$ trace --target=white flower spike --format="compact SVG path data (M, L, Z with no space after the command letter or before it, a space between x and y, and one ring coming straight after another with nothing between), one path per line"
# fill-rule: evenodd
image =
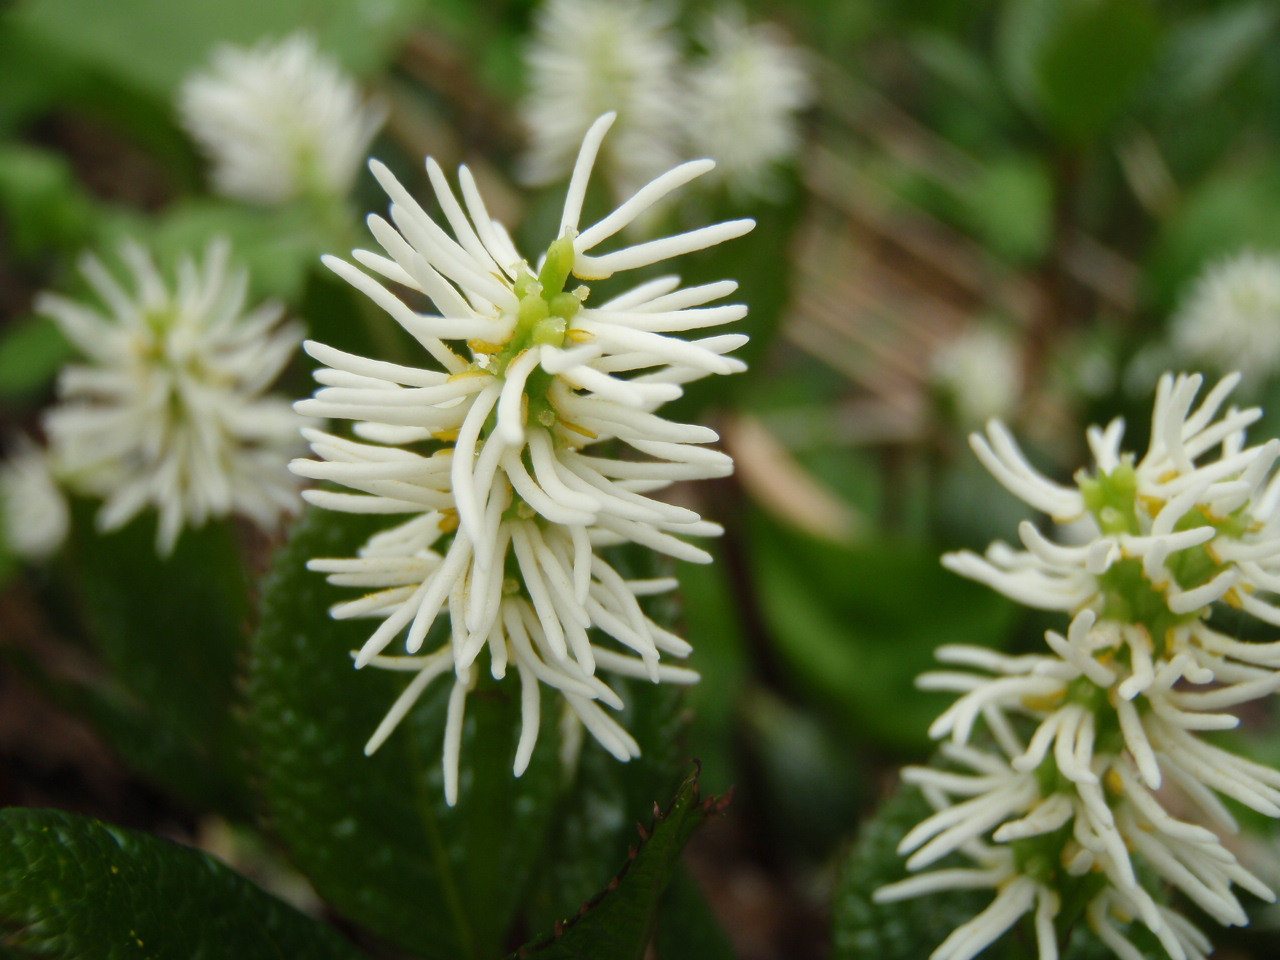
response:
M330 200L347 196L370 142L386 118L382 107L363 103L357 86L332 59L321 52L310 35L296 34L277 42L265 41L252 48L223 45L214 51L210 67L189 77L179 90L178 105L181 121L211 161L213 186L223 196L257 205L276 206L307 195Z
M615 196L621 199L655 175L675 165L682 152L677 140L680 122L679 54L669 31L670 9L650 0L549 0L538 13L534 38L526 54L530 91L521 108L531 146L523 159L524 179L535 186L555 182L570 172L584 136L604 110L618 113L617 127L604 163Z
M9 547L16 555L29 560L44 560L56 553L66 538L70 525L70 513L66 498L58 483L46 452L28 437L19 436L8 456L0 466L0 505L2 520L0 531Z
M120 528L150 505L158 511L157 548L162 556L170 554L184 525L195 527L235 512L266 528L301 507L296 482L285 467L302 421L283 398L265 395L296 350L303 334L300 324L282 323L283 307L269 302L245 314L247 273L229 269L230 244L215 239L200 266L188 257L179 262L176 287L170 290L147 251L135 242L122 245L121 256L131 275L133 290L124 288L97 258L87 254L81 261L81 272L107 311L52 294L42 294L35 308L52 319L89 363L64 367L58 383L61 402L46 414L44 424L58 472L71 487L106 500L96 519L104 532Z
M1035 472L998 421L970 439L980 458L1007 488L1057 521L1092 525L1092 540L1069 546L1054 543L1025 520L1019 531L1024 551L995 542L983 557L967 552L946 555L943 564L1028 605L1071 615L1065 635L1049 630L1046 653L1010 657L984 648L945 645L936 655L953 669L921 675L920 688L959 694L929 731L944 742L942 758L962 772L908 767L903 779L920 785L937 812L906 835L900 847L914 872L958 851L978 863L977 869L937 869L880 889L876 898L885 902L939 890L988 886L1001 891L989 909L943 942L931 960L967 960L985 949L1022 915L1034 911L1040 958L1055 960L1064 931L1055 926L1062 902L1087 903L1084 916L1097 935L1122 959L1141 956L1123 931L1133 921L1148 927L1172 960L1200 960L1211 948L1202 932L1156 901L1149 877L1171 885L1223 925L1249 922L1233 885L1273 903L1276 894L1235 860L1215 831L1238 829L1220 794L1271 817L1280 817L1280 773L1203 740L1199 732L1237 727L1231 708L1280 690L1280 644L1241 642L1206 623L1217 601L1280 625L1280 608L1260 597L1280 590L1280 474L1273 473L1280 440L1246 448L1244 431L1262 412L1222 407L1241 377L1233 373L1196 403L1203 377L1165 375L1158 383L1149 449L1141 460L1120 450L1123 422L1087 431L1096 467L1078 472L1073 489L1052 483ZM1180 820L1165 807L1167 790L1178 790L1204 823ZM973 745L980 726L993 746Z
M957 420L964 428L971 428L993 417L1007 416L1014 410L1022 391L1021 357L1017 348L1010 338L990 326L982 325L967 329L942 347L933 357L931 372L934 384L950 399Z
M802 138L797 114L812 101L813 88L802 53L771 23L748 25L740 8L728 7L710 19L703 32L707 54L690 72L683 114L687 138L695 153L712 157L718 164L717 175L735 194L768 196L774 189L775 166L792 158L799 148Z
M620 761L638 755L638 745L600 706L618 709L623 703L596 671L677 683L695 682L695 672L661 662L664 655L685 658L691 647L647 618L637 598L676 587L675 580L626 581L595 549L630 541L690 562L709 562L711 555L681 538L717 535L721 530L689 510L646 496L678 480L725 476L733 470L729 457L705 445L718 439L711 429L664 420L652 412L690 380L746 369L727 355L747 338L727 333L690 341L675 334L742 319L745 306L705 306L737 288L732 281L682 289L676 276L649 281L595 306L585 285L568 289L570 277L602 278L741 236L754 222L734 221L597 255L592 251L672 190L709 168L706 162L687 163L656 179L602 221L580 232L578 221L591 167L614 114L608 113L587 131L568 191L560 232L534 272L488 213L468 170L460 168L461 204L433 160L428 172L452 236L434 222L383 165L370 164L391 198L390 222L373 215L369 225L389 256L355 251L359 263L432 300L440 315L417 314L373 277L334 257L328 266L372 298L412 334L442 369L409 367L358 357L309 341L304 349L326 366L315 375L324 386L296 407L304 415L351 420L361 443L317 431L306 432L317 459L294 461L296 474L340 484L360 493L309 490L303 496L317 506L341 511L411 515L410 519L371 538L353 559L316 559L309 565L336 583L375 591L333 608L333 616L381 618L355 663L418 673L366 747L377 749L433 678L453 670L444 762L446 799L454 804L458 789L458 753L466 694L477 682L477 659L487 649L491 675L500 680L513 665L522 684L523 726L514 770L518 777L529 761L540 724L538 683L558 689L571 713ZM439 614L448 611L449 639L425 655L420 652ZM587 449L605 442L627 446L646 459L616 459ZM383 652L404 634L406 656Z
M1189 361L1219 370L1238 370L1257 386L1280 369L1280 255L1245 251L1212 265L1197 282L1171 323L1171 341L1177 354Z

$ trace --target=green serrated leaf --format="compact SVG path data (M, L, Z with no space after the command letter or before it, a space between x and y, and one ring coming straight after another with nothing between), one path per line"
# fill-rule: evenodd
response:
M168 960L225 957L240 960L353 960L362 955L334 932L265 893L226 866L201 853L166 840L59 811L12 809L0 811L0 925L3 956L68 960L86 958Z
M139 770L190 803L245 817L251 812L241 738L232 716L239 662L245 649L244 631L251 611L247 585L230 522L211 522L201 529L184 531L171 557L162 561L155 552L155 514L147 512L120 531L104 535L97 532L92 519L98 505L79 500L74 504L70 553L89 631L110 670L110 681L95 690L95 715L117 748Z
M573 780L558 807L527 903L530 928L544 929L571 916L606 884L635 836L635 825L650 810L655 798L670 794L678 776L680 754L678 745L684 722L679 710L682 693L668 686L656 687L645 682L611 678L610 683L627 704L618 719L641 745L642 757L622 765L589 737L584 745Z
M467 702L458 805L450 810L442 799L441 748L448 683L429 690L393 736L369 759L362 747L408 679L376 670L353 671L348 654L368 637L368 623L332 620L328 606L351 595L304 568L316 556L348 556L386 520L313 511L296 527L265 585L260 630L252 644L248 724L256 747L262 790L273 825L320 893L355 920L430 958L498 956L524 899L535 929L571 914L607 882L627 848L632 826L657 798L669 795L677 779L680 692L667 686L610 678L626 705L618 718L641 745L642 757L622 765L587 736L570 783L566 782L560 759L559 698L544 690L542 731L530 767L518 781L510 775L519 725L518 686L486 679ZM609 559L624 578L657 574L651 552L618 550ZM672 622L671 600L659 596L645 600L656 620Z
M559 804L526 906L530 929L547 929L571 916L607 883L635 837L635 825L648 816L656 799L671 795L680 781L680 771L688 753L680 748L688 719L682 708L685 692L669 685L656 686L644 681L611 676L610 683L626 704L618 719L641 746L641 757L622 765L591 738L587 737L573 778ZM630 545L612 550L607 560L626 579L642 579L670 575L671 570L664 560L645 548ZM660 625L671 626L676 622L677 604L669 595L641 599L646 613ZM691 667L702 669L696 650L689 661Z
M485 958L498 956L544 839L561 785L554 721L546 721L529 769L518 781L510 775L519 728L518 686L486 683L468 698L458 805L445 806L441 781L441 744L448 683L428 691L402 726L372 757L364 757L363 746L408 679L380 670L353 671L349 654L367 639L368 621L334 621L327 608L351 595L304 568L307 560L321 556L349 556L386 519L350 516L317 510L304 517L277 558L264 588L260 629L252 643L248 720L271 824L318 891L344 913L382 935L430 958ZM553 718L554 700L546 694L542 711Z
M879 960L919 960L929 955L953 929L978 914L992 898L989 891L955 892L885 904L874 904L870 896L881 886L902 879L907 875L904 858L898 855L895 848L908 831L932 812L917 788L904 788L889 799L861 828L856 843L843 866L832 902L833 960L862 960L871 956Z
M722 808L725 802L712 799L700 803L696 771L680 787L668 811L657 818L638 850L633 850L622 871L593 902L584 905L577 918L558 926L555 934L525 946L511 957L543 960L639 960L645 955L665 890L679 865L679 855L692 834L710 814Z

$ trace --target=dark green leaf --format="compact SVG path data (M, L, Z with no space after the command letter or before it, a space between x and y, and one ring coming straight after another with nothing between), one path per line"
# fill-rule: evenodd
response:
M679 710L682 692L671 687L611 678L611 684L627 704L618 719L641 745L642 757L622 765L588 736L572 783L559 805L527 904L530 927L543 930L570 916L606 884L634 838L634 824L650 810L656 798L670 794L678 778L683 719Z
M46 109L77 78L75 69L65 56L59 56L55 48L16 24L11 13L12 5L6 5L0 16L0 123L0 131L7 135L31 117Z
M797 678L845 716L863 734L894 748L919 751L927 744L926 728L945 703L945 696L920 694L914 687L915 676L933 665L932 650L944 643L972 643L993 646L1003 643L1015 610L1012 603L987 588L963 579L941 568L937 553L927 546L889 541L864 541L853 547L842 547L791 531L757 512L752 525L752 549L760 603L778 649Z
M1041 107L1053 127L1068 141L1081 144L1097 136L1125 105L1154 63L1161 39L1161 25L1148 0L1076 0L1068 4L1038 57L1037 68Z
M907 875L904 858L898 855L895 848L908 831L932 812L916 788L904 788L889 799L860 829L856 843L842 868L832 903L833 960L922 960L954 929L980 912L992 898L988 891L966 891L922 897L889 904L874 904L870 896L881 886L902 879Z
M304 568L307 560L321 556L347 556L387 520L313 511L299 523L265 583L260 630L252 643L249 720L271 823L322 896L347 915L424 956L486 958L498 955L542 843L561 784L554 720L547 720L529 769L519 781L510 776L519 725L518 692L510 682L486 684L468 699L459 802L452 810L445 806L441 778L441 747L447 682L428 692L403 725L371 758L363 755L363 745L406 682L402 676L370 669L355 673L348 654L368 637L368 621L335 621L327 615L331 604L352 595ZM552 697L544 696L544 715L554 717Z
M154 514L149 511L118 532L102 535L94 529L92 516L97 506L81 500L74 504L71 553L90 633L110 669L110 680L96 692L97 716L116 746L138 769L189 802L244 816L250 811L240 734L231 714L250 603L232 526L226 522L211 522L201 529L184 531L172 556L164 561L156 555Z
M227 867L201 853L166 840L59 811L16 809L0 810L0 924L6 956L74 960L91 957L106 960L210 960L223 957L238 960L353 960L362 955L329 929L270 896Z
M658 960L735 960L736 953L696 881L685 868L681 867L674 872L661 907L655 937L655 944Z
M15 398L34 393L50 383L61 366L73 356L74 350L54 323L46 318L32 318L12 324L0 339L0 397Z
M754 762L751 784L769 811L768 822L780 845L820 861L827 856L833 845L854 826L869 777L856 760L845 731L813 712L758 688L743 697L739 708L745 722L745 737L751 748Z
M543 930L568 917L605 886L634 840L634 824L647 817L654 803L673 793L680 780L680 769L689 752L681 748L687 718L681 709L685 692L672 686L610 677L610 683L626 703L617 720L630 731L642 750L640 757L622 765L590 737L586 738L573 780L558 807L526 908L531 929ZM660 557L645 548L630 546L615 549L607 559L626 578L639 579L670 575L671 570ZM662 625L673 625L676 619L676 602L667 595L641 601L649 616ZM696 650L689 660L692 668L703 669Z
M659 816L646 838L614 881L591 904L585 904L578 917L570 921L549 938L526 946L514 956L537 958L541 960L639 960L645 955L664 892L679 864L679 856L690 836L709 815L724 806L713 799L700 803L696 772L682 784L667 812Z
M351 592L327 585L322 576L305 570L305 561L318 556L347 556L386 521L315 511L299 524L265 585L260 631L252 644L249 724L256 743L262 788L274 827L319 892L352 918L422 954L433 957L490 957L499 953L527 889L535 928L568 915L605 885L626 850L632 824L660 797L669 795L675 781L679 691L640 682L612 681L626 705L618 719L641 744L642 758L621 765L587 736L571 783L564 782L556 728L562 705L544 690L542 733L529 770L518 781L510 775L519 727L518 692L511 681L488 681L468 699L458 805L450 810L443 802L441 748L448 683L428 691L397 732L369 759L362 747L407 680L375 669L353 672L348 656L368 635L367 623L330 619L327 608ZM636 558L622 552L610 559L624 576L652 576L633 567L637 558L652 563L647 551ZM650 614L670 622L672 613L654 609Z
M739 610L726 577L726 568L720 558L711 565L681 563L678 567L683 603L683 637L694 646L690 665L699 671L703 680L689 689L686 700L692 716L688 733L687 753L702 763L702 784L712 792L724 792L732 786L736 778L732 760L732 739L738 705L745 688L748 668Z

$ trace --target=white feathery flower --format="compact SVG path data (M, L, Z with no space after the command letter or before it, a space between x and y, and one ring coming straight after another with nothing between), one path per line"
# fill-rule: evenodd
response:
M179 90L178 105L181 122L211 161L213 186L219 194L254 205L279 205L304 196L340 198L348 194L370 142L386 118L383 108L363 102L357 86L330 57L320 51L311 35L299 33L277 42L265 41L252 48L223 45L214 50L210 67L189 77Z
M281 322L284 307L269 302L245 314L247 272L229 269L230 245L215 239L200 265L187 256L179 262L175 287L168 287L145 248L126 242L119 252L131 275L132 289L125 288L95 256L82 257L80 270L106 310L48 293L38 299L36 310L52 318L89 364L64 367L58 382L61 403L46 413L44 424L59 471L70 486L106 500L97 518L102 531L118 529L150 505L158 511L157 550L167 556L172 550L184 525L199 527L208 519L239 512L266 529L300 506L296 483L285 467L302 422L285 399L264 394L290 360L303 336L301 325Z
M1257 595L1280 591L1279 480L1271 476L1280 441L1246 448L1244 430L1261 412L1221 408L1240 375L1225 377L1196 407L1201 376L1162 377L1157 388L1150 447L1141 460L1120 451L1123 423L1087 432L1096 468L1077 473L1073 489L1052 483L1034 471L997 420L971 439L978 456L1011 491L1061 522L1088 517L1093 536L1084 543L1055 544L1028 521L1019 527L1024 551L995 543L984 558L968 552L944 556L945 565L1029 605L1072 615L1065 635L1048 630L1046 653L1009 656L982 647L943 646L936 655L953 668L921 675L920 688L957 693L959 698L930 726L931 737L948 739L943 756L978 772L976 777L932 769L907 769L903 779L921 784L938 812L907 835L901 849L914 871L958 850L991 869L974 843L984 839L1013 848L1018 870L999 875L1004 890L1025 879L1077 900L1087 877L1105 877L1105 884L1092 890L1086 915L1095 932L1121 958L1139 956L1118 927L1136 917L1155 935L1173 960L1203 957L1209 942L1190 923L1158 904L1133 865L1138 860L1223 925L1244 925L1249 920L1232 887L1237 886L1271 902L1275 893L1237 862L1210 827L1177 819L1165 809L1161 788L1180 790L1208 823L1230 833L1238 829L1220 794L1269 816L1280 817L1280 773L1202 740L1199 732L1234 728L1240 722L1230 709L1280 690L1280 643L1246 643L1212 629L1206 621L1218 600L1278 624L1280 609ZM972 871L939 870L884 888L884 899L967 885ZM974 935L934 959L969 957L992 941ZM969 741L981 724L1002 753L977 750ZM1058 956L1042 937L1040 957Z
M1171 339L1175 351L1186 359L1221 371L1238 370L1251 380L1259 381L1274 374L1280 366L1280 255L1246 251L1212 265L1199 279L1171 323Z
M679 55L669 31L670 11L665 5L644 0L549 0L537 14L534 38L526 53L530 91L521 108L531 140L523 162L523 179L536 186L551 183L570 173L584 135L602 113L612 111L618 114L617 129L602 159L616 198L622 200L655 175L673 166L681 154L676 139L680 128Z
M800 51L789 43L780 30L771 24L748 24L740 8L726 8L710 19L702 34L708 54L691 70L688 80L684 114L686 135L695 155L707 155L718 162L717 175L736 194L769 194L775 165L790 159L799 148L801 137L797 114L810 103L814 91Z
M325 263L395 317L440 367L424 369L357 357L311 341L304 348L325 366L315 375L324 386L296 407L302 414L354 421L358 442L311 430L306 435L318 459L294 461L294 472L361 492L306 491L310 503L338 511L413 515L409 520L372 538L354 559L317 559L310 565L340 584L378 591L333 608L336 617L370 616L383 620L356 656L356 663L419 673L366 747L375 750L433 678L451 670L455 677L445 741L445 791L450 804L458 794L458 755L466 693L477 680L477 658L488 649L491 673L500 680L513 663L523 684L523 729L514 770L518 776L528 763L539 728L539 682L556 688L587 729L621 761L638 754L636 742L599 705L620 708L623 702L595 671L681 683L697 680L693 672L659 662L662 655L687 657L690 646L649 619L636 598L674 588L675 580L626 581L595 549L630 541L690 562L709 562L710 555L681 538L718 535L720 529L689 510L646 496L678 480L725 476L733 470L730 457L704 446L718 439L709 428L667 421L652 412L693 379L745 369L727 354L747 338L728 333L689 341L677 334L742 319L744 305L706 306L737 288L730 280L684 289L673 275L651 280L595 306L585 285L565 290L570 277L601 279L738 237L753 228L750 219L728 222L599 254L590 253L675 189L713 167L711 160L686 163L661 175L603 220L579 232L579 217L593 163L614 114L591 125L574 169L558 235L534 271L488 214L468 168L460 168L461 204L437 164L428 158L427 170L452 236L433 221L381 163L370 164L391 199L390 221L371 215L368 225L389 256L355 250L359 263L432 301L440 315L417 314L373 277L334 257ZM451 635L442 647L419 656L432 624L447 609ZM618 459L586 449L605 442L629 447L646 459ZM383 651L404 632L407 656L384 656Z
M1017 347L1010 338L988 326L972 326L943 346L933 357L932 366L933 381L945 394L954 406L956 417L962 426L969 427L983 423L990 418L1007 416L1013 412L1022 392L1021 358Z
M0 506L3 510L2 533L11 550L20 557L33 560L46 559L58 550L66 538L70 524L69 506L53 472L46 452L26 436L20 436L8 456L0 466Z

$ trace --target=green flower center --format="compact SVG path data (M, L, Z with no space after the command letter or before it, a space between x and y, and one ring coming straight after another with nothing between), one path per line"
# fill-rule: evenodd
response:
M536 278L527 272L519 276L514 283L514 291L519 300L516 328L511 337L496 353L493 373L503 377L509 364L528 348L544 345L562 347L566 340L569 324L577 314L588 292L584 286L569 294L563 289L571 273L574 260L573 236L566 235L550 244L541 270Z

